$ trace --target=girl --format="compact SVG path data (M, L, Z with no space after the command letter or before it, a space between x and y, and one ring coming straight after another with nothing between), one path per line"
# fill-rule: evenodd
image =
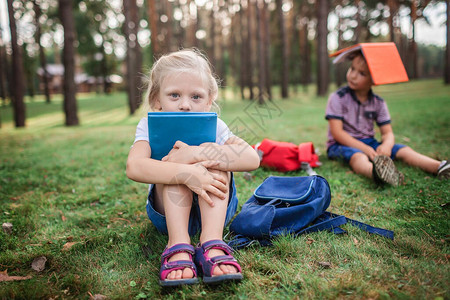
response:
M217 119L217 130L216 143L206 143L199 146L189 146L178 140L169 154L160 161L151 159L151 145L149 144L147 118L143 118L137 126L136 137L127 159L127 176L133 180L150 184L147 206L147 212L150 219L160 232L168 234L168 244L161 257L160 284L164 286L173 286L198 283L196 264L206 283L214 283L226 280L242 280L241 268L231 254L231 250L222 240L223 229L235 213L238 201L234 184L232 171L250 171L259 167L259 158L256 152L243 140L233 134L222 120ZM208 59L196 49L185 49L162 56L152 67L145 99L151 110L165 112L208 112L215 103L218 93L218 84L213 74ZM190 243L190 237L200 229L200 244L195 249ZM220 157L220 161L213 158Z

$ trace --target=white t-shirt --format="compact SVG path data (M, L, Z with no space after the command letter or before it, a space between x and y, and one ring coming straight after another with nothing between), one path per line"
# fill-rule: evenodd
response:
M217 120L216 141L217 144L222 145L231 137L234 136L234 135L228 127L222 120L218 118ZM135 139L133 143L133 144L140 140L149 141L148 130L148 121L147 117L143 117L140 121L137 126L136 130Z

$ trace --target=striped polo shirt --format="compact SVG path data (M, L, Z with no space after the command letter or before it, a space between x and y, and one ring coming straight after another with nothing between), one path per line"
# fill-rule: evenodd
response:
M375 136L374 123L375 121L379 127L391 123L390 116L387 106L384 100L375 94L370 89L368 100L362 103L358 100L353 90L347 86L346 86L331 94L328 101L326 109L325 117L327 120L332 119L338 119L343 121L343 129L353 137L357 139L372 138ZM332 135L329 127L328 134L327 148L336 143Z

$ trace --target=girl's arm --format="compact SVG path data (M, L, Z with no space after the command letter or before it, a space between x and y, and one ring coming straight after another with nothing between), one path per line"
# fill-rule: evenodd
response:
M227 191L225 183L222 177L208 171L207 168L214 168L219 164L211 160L207 160L194 164L185 164L166 161L159 161L150 158L151 154L151 149L147 141L137 141L130 150L127 161L126 173L129 178L138 182L158 184L183 184L203 198L211 205L213 203L207 193L213 194L224 200Z
M371 147L356 139L346 132L343 128L343 124L342 120L336 119L329 119L330 131L333 137L338 143L349 147L356 148L362 151L372 160L377 154L375 150Z
M224 145L220 145L216 143L205 143L199 146L189 146L184 143L177 141L170 153L162 161L181 162L191 164L206 161L214 161L218 162L218 165L213 167L213 169L224 171L250 171L259 167L260 160L258 155L255 150L242 139L236 136L232 136L226 141Z
M390 156L391 154L392 149L395 143L395 139L391 124L386 124L380 127L381 136L381 140L382 142L381 144L376 150L377 153L381 155L385 155Z

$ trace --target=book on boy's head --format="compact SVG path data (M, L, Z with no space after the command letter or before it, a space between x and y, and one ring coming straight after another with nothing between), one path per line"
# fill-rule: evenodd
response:
M148 115L149 142L151 147L151 158L160 160L170 152L176 141L181 141L191 146L197 146L203 143L216 141L217 121L217 114L213 112L149 112Z
M344 61L350 54L358 51L362 52L367 63L374 85L402 82L408 81L408 77L400 56L394 43L392 42L387 42L385 43L362 43L342 49L334 53L330 54L330 57L336 57L333 61L334 64Z

